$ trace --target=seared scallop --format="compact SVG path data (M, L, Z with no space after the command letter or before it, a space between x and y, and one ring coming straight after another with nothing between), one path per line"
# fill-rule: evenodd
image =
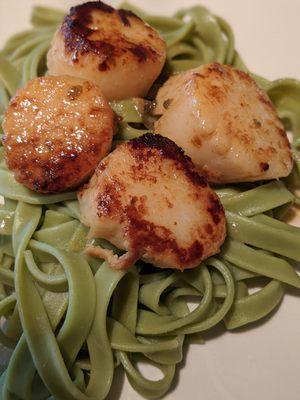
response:
M47 76L32 80L24 88L20 89L10 103L5 116L3 127L5 133L3 141L7 166L14 172L16 180L33 190L43 193L59 192L75 188L86 181L93 173L101 159L110 151L114 129L114 115L99 87L87 81L74 77L65 76L57 77Z
M100 86L105 96L110 100L115 100L136 97L144 97L162 70L166 57L166 44L155 30L130 11L124 10L116 10L100 1L93 1L71 8L62 25L55 34L48 56L48 65L49 73L53 75L67 74L89 79Z
M161 268L172 268L181 270L198 266L202 260L218 252L224 240L226 229L224 211L217 196L207 183L206 179L197 173L191 161L174 142L159 135L147 134L139 138L120 145L102 161L90 181L78 194L82 222L90 228L90 238L103 238L127 252L119 258L109 250L94 246L87 247L87 254L108 260L112 266L119 269L129 267L139 258Z
M287 176L292 170L292 157L288 139L286 133L273 105L265 92L259 88L253 79L247 74L229 66L212 63L170 78L158 93L155 113L159 118L155 125L155 131L175 141L191 157L197 168L201 170L207 177L209 181L224 183L263 180Z

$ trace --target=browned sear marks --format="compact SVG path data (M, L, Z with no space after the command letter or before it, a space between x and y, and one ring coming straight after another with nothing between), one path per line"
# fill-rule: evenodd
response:
M263 125L262 124L258 119L254 118L253 121L254 125L259 128Z
M88 185L80 192L79 201L83 223L90 227L91 233L110 241L116 246L126 251L126 255L112 262L115 268L128 268L132 262L140 258L161 268L173 268L181 270L196 267L202 260L219 251L220 245L224 242L226 228L224 212L218 197L208 186L205 179L195 169L191 161L175 143L161 135L147 134L118 146L105 160L105 167L98 168Z
M208 208L207 209L208 211L211 215L213 221L216 225L220 223L220 222L224 217L224 210L219 200L215 196L211 195L210 194L209 199L210 203Z
M93 36L97 30L93 29L93 12L98 10L102 12L111 14L116 13L120 19L123 25L129 28L131 27L130 18L141 20L135 14L128 10L116 10L100 1L91 1L75 7L71 8L70 13L65 18L61 28L61 31L65 39L65 46L66 50L77 54L73 61L78 62L78 54L93 53L103 56L104 60L99 65L99 71L106 71L110 68L109 64L114 62L114 58L118 57L120 53L128 51L135 55L139 62L145 62L148 58L152 58L157 56L156 52L150 46L141 43L137 45L124 36L120 36L118 40L114 37L112 41L108 36L106 40L104 34L102 40L94 39Z
M73 86L68 90L67 95L68 99L70 99L72 101L76 100L81 94L83 90L83 87L80 85L76 85L78 86Z
M144 206L145 201L145 197L140 198L134 197L131 200L130 205L126 206L122 218L127 223L126 234L130 239L131 244L130 249L132 253L138 254L142 257L144 253L150 251L156 254L171 253L177 260L177 264L183 267L186 264L192 263L202 257L203 251L203 247L198 240L194 241L188 248L181 248L174 236L171 230L162 225L157 225L147 220L147 212Z
M268 171L270 167L269 163L265 162L261 162L260 164L260 168L262 172Z
M267 93L263 91L249 74L238 70L229 65L224 65L214 62L170 77L159 90L156 96L154 114L157 118L154 124L154 131L162 134L175 141L189 155L201 174L205 171L209 182L220 183L254 182L263 179L275 179L289 175L292 168L291 149L284 127ZM165 107L165 103L170 98L174 99L170 108ZM268 170L264 165L265 159L269 164ZM268 93L272 96L272 90Z
M193 136L191 141L193 142L191 143L197 147L201 147L202 145L202 141L200 137L198 136L200 135L197 135Z
M142 158L147 159L156 155L151 149L159 150L160 154L165 158L175 161L177 165L177 168L183 170L191 182L202 187L207 187L207 182L204 176L197 172L192 163L190 158L184 154L184 151L173 142L169 139L158 134L152 134L148 133L138 138L134 139L130 142L132 149L143 149L143 151L139 153L138 157Z
M7 165L14 173L16 180L32 190L44 193L54 193L73 189L86 181L93 173L98 163L109 151L115 126L113 113L99 88L84 80L68 76L57 77L47 76L32 80L23 88L19 90L9 106L6 113L3 126L5 134L3 141Z
M129 17L138 18L134 13L129 10L119 9L118 12L120 18L124 26L130 27L131 25Z
M119 182L108 182L103 189L99 194L97 198L97 213L99 217L106 217L113 216L121 206L120 195L117 188L120 184Z
M47 57L47 66L50 75L69 75L84 78L99 86L108 100L121 100L127 98L144 98L154 82L161 72L166 58L166 44L157 31L129 10L122 9L118 10L99 1L91 1L71 8L69 14L65 16L62 24L55 33Z
M164 109L166 109L166 110L171 106L173 99L168 99L164 101L163 104Z
M152 54L153 56L153 51L146 47L141 44L137 46L128 47L128 50L137 57L138 61L141 62L145 62Z

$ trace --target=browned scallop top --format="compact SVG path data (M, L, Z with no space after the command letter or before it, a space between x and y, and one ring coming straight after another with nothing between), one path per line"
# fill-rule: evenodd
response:
M156 100L155 114L159 117L155 124L155 131L163 134L176 141L189 155L198 168L204 171L209 181L223 183L253 181L263 179L271 179L287 176L291 172L293 161L288 138L274 106L266 93L257 84L251 76L230 66L217 63L211 63L172 77L160 88Z
M66 52L72 53L72 61L76 63L79 55L90 54L96 55L100 58L99 65L99 70L105 71L114 67L120 58L124 60L129 56L134 59L139 63L152 62L156 62L165 51L165 44L156 31L129 10L116 10L100 1L91 1L75 7L71 8L70 13L66 16L61 28L61 32L64 38Z
M199 262L202 258L204 251L204 243L198 238L192 241L192 243L187 246L181 246L174 236L172 230L162 225L158 225L148 220L147 219L146 199L142 197L133 197L129 205L125 209L124 218L129 222L126 233L130 238L131 242L131 249L137 253L143 255L143 252L148 250L157 254L170 253L176 260L176 264L182 269L187 265Z
M252 108L250 94L256 96L257 105L265 114L263 120L252 118L250 129L259 131L263 129L263 123L268 122L269 126L278 134L278 147L281 148L283 147L290 148L290 144L283 126L279 118L275 108L267 94L256 83L249 74L235 68L215 62L203 68L202 73L195 75L199 78L198 83L201 92L201 87L205 85L207 92L207 98L212 107L217 106L222 106L231 96L237 98L238 104L241 110L241 115L234 115L226 114L225 117L228 123L228 128L230 131L230 126L237 120L243 124L243 117L246 121L247 111L250 116L255 115ZM244 139L246 145L252 145L255 139L248 135L241 135L244 133L239 131L235 132L231 126L231 135L236 134L239 138ZM232 93L232 91L236 92L235 84L238 79L240 92ZM217 85L218 81L222 81L224 86ZM244 90L249 90L248 95L244 95ZM268 129L261 133L268 134ZM265 166L263 170L269 170ZM258 112L258 118L260 115Z
M82 207L83 222L91 227L91 232L97 232L97 224L103 225L104 232L107 220L119 225L126 244L123 248L140 257L159 266L182 269L196 266L203 259L219 251L219 247L223 243L226 232L224 210L217 196L208 185L204 177L197 173L191 161L177 145L168 138L153 134L147 134L120 146L104 160L100 164L94 176L90 182L79 194L79 200ZM93 191L95 215L91 216L85 207L91 209L91 205L84 204L89 195ZM114 241L114 237L105 236L109 240ZM121 242L114 242L122 248Z
M186 154L185 156L183 149L178 146L172 140L158 134L151 134L149 133L130 141L130 145L133 150L139 150L132 152L134 157L142 161L147 161L149 157L153 157L157 155L155 150L158 150L160 157L166 159L173 160L177 169L184 172L190 181L196 186L207 187L208 185L205 177L195 170L191 160Z
M114 118L111 110L98 87L88 82L78 78L64 76L58 77L47 76L30 81L25 88L21 89L11 101L5 116L3 126L5 134L3 139L6 161L8 166L15 174L16 179L29 188L41 192L57 192L76 187L93 173L98 163L109 151L114 130Z

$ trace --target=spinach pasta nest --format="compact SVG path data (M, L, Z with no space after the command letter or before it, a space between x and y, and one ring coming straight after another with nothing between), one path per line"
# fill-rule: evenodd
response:
M140 47L126 41L126 52L121 51L113 41L110 47L97 37L97 51L68 47L78 55L79 61L74 59L74 76L69 78L68 101L80 103L81 115L88 112L87 132L71 117L65 122L82 135L89 134L84 157L61 155L65 169L59 168L58 180L42 181L41 175L49 166L40 163L29 177L21 150L15 165L24 172L22 183L8 161L8 118L3 116L26 87L51 85L53 109L57 109L55 90L60 90L66 83L51 76L70 75L70 71L49 61L59 46L52 40L61 40L61 33L71 29L79 11L75 7L67 18L62 11L35 6L31 16L32 29L17 34L9 39L0 54L0 119L4 120L0 153L0 281L1 345L10 350L9 361L1 366L1 400L100 400L108 397L116 368L123 369L132 387L145 398L160 398L170 389L178 364L182 361L184 344L204 343L205 332L221 322L229 331L246 326L270 314L281 303L288 285L300 290L300 278L294 265L300 261L300 228L284 222L286 214L300 203L297 193L300 183L300 83L293 79L267 80L249 71L235 48L233 32L227 22L201 6L178 11L173 17L149 15L126 2L118 12L98 1L98 9L108 18L114 18L126 33L129 28L145 33L149 46ZM184 78L190 90L181 90L181 101L208 76L219 82L224 76L234 85L240 79L247 83L262 105L260 119L253 119L252 128L261 134L267 117L275 118L273 127L278 134L272 155L259 159L255 174L244 178L241 164L237 169L240 175L234 180L232 170L222 175L213 161L205 171L202 156L194 160L195 148L204 144L194 141L191 149L176 141L176 131L167 118L178 100L170 96ZM190 205L186 193L197 198L197 209L206 201L201 220L190 218L204 229L188 241L189 232L181 222L175 239L184 237L184 244L175 246L169 235L173 206L167 206L169 231L158 234L154 227L155 218L165 222L158 210L143 231L134 218L145 218L140 205L132 199L129 205L122 198L111 213L109 206L120 194L133 196L139 189L138 182L152 178L149 187L161 179L157 176L159 167L163 172L173 171L181 185L174 203L183 214L174 209L178 218L189 215ZM162 370L163 378L153 381L143 376L136 365L142 360ZM136 86L127 91L128 80L121 81L119 93L114 84L114 73L125 66L130 81L136 75ZM129 189L124 182L130 162L141 163ZM111 195L108 189L112 174L118 175L119 188ZM91 203L81 204L88 195L98 200L98 209L90 215ZM80 65L88 65L91 83L84 83ZM159 193L151 192L151 204L170 188L166 183ZM81 169L71 174L70 170L80 157ZM285 130L292 133L291 145L286 142ZM250 290L257 281L262 286L254 293ZM202 237L206 235L214 244L209 247ZM88 141L97 136L97 149ZM125 162L120 165L115 157L119 153ZM72 112L73 104L64 103L63 112L69 107ZM77 24L75 28L82 36L83 28ZM193 309L189 308L191 299L198 305ZM187 103L180 103L177 110L183 110ZM85 8L85 23L91 17ZM121 218L117 228L111 222ZM260 152L255 147L255 162ZM101 67L95 58L101 55ZM145 75L139 81L141 67ZM183 146L188 158L177 145ZM85 95L83 104L77 99ZM67 141L67 129L63 141Z

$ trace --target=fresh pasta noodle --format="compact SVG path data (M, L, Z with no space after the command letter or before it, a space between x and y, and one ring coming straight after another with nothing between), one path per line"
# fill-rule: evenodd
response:
M76 193L42 195L32 192L16 182L5 164L2 147L0 150L0 193L4 198L0 211L0 315L5 323L0 330L0 343L13 351L10 360L4 367L0 382L2 400L27 400L56 399L67 400L104 399L110 391L115 368L123 368L132 387L144 397L159 398L167 392L173 380L177 364L181 362L184 343L203 342L201 334L222 321L229 330L249 324L269 314L283 300L286 284L300 289L300 279L291 261L300 261L300 229L282 221L282 215L300 201L296 191L299 187L300 161L300 82L292 79L282 79L271 82L253 75L259 84L267 91L287 129L293 133L292 147L295 163L294 171L286 180L215 187L225 208L228 225L228 237L220 255L209 259L196 269L183 272L156 269L139 262L128 271L115 271L100 260L83 255L88 230L80 222ZM201 6L180 11L173 17L151 16L125 2L123 7L135 12L160 32L168 46L167 63L161 76L154 85L147 100L135 99L110 103L120 119L115 144L141 135L151 129L151 119L148 112L155 92L171 73L182 71L213 61L229 64L248 72L247 67L235 49L233 32L227 22ZM0 55L0 116L1 122L10 97L31 78L47 73L45 59L53 33L64 16L62 12L42 7L34 7L32 17L33 29L17 34L9 39ZM163 378L154 382L143 376L136 367L140 359L162 370ZM249 292L252 280L264 277L264 287L253 294ZM192 297L197 303L196 309L190 312L188 300ZM103 240L101 245L119 251Z

